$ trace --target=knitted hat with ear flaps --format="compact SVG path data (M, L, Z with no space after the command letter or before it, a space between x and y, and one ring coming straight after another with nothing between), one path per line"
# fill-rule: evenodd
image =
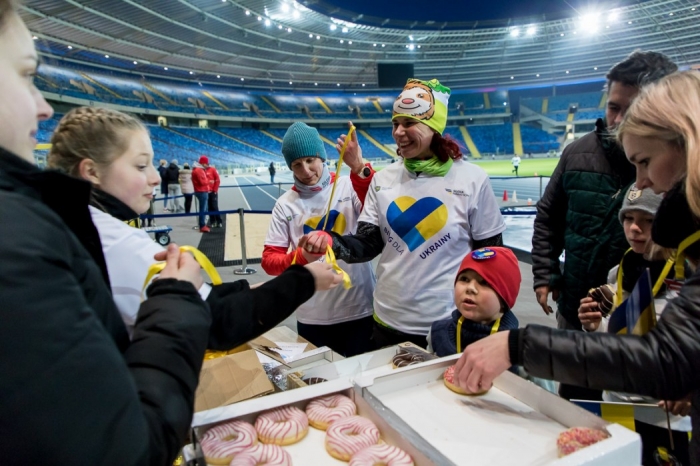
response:
M455 281L463 271L470 269L478 273L488 284L503 300L511 310L514 305L518 295L521 282L521 275L518 261L513 252L509 248L492 246L478 249L470 252L463 260L455 277Z
M433 79L429 81L422 81L417 79L411 78L407 82L403 90L394 102L392 119L399 117L409 117L424 123L435 131L442 135L446 125L448 109L448 102L451 91L448 87L441 85L437 79Z
M294 160L307 157L318 157L325 161L327 157L324 143L316 129L301 122L296 122L289 127L283 139L282 146L282 152L287 164L290 169Z

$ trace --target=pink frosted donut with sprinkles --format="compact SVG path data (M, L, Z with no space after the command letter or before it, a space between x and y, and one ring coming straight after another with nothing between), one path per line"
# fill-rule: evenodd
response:
M206 431L200 441L207 463L217 465L228 465L233 457L239 453L253 447L257 444L257 433L254 427L250 423L243 421L232 421L214 427Z
M352 456L359 451L378 443L380 438L380 432L373 422L360 416L353 416L339 420L333 423L328 427L325 442L326 449L331 456L342 461L349 461Z
M309 426L308 418L305 412L298 408L291 406L287 406L268 411L259 415L255 422L255 426L260 442L267 444L284 445L289 445L297 442L304 438L308 432Z
M292 461L290 454L281 447L277 445L267 444L259 444L255 447L245 451L235 456L229 465L234 466L292 466Z
M364 449L353 455L349 462L349 466L372 466L376 465L397 466L413 466L414 463L410 455L398 447L386 444L377 444Z
M339 394L334 394L312 400L306 407L306 413L311 426L321 430L326 430L330 424L338 420L352 416L356 414L356 405L349 397Z

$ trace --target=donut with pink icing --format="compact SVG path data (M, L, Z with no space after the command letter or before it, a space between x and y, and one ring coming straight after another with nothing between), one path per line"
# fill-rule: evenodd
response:
M368 419L358 416L352 416L334 422L328 427L325 442L326 449L331 456L342 461L349 461L352 456L359 451L378 443L380 438L380 432L374 423Z
M292 466L292 461L290 454L281 447L277 445L269 444L258 444L258 445L235 456L229 465L234 466Z
M268 411L259 415L255 422L255 426L260 442L267 444L284 445L289 445L297 442L304 438L308 432L309 426L308 418L305 412L298 408L291 406L286 406Z
M414 463L410 455L398 447L383 443L371 446L360 451L353 455L349 462L349 466L372 466L376 465L397 466L413 466Z
M338 420L352 416L356 414L356 405L349 397L339 394L334 394L312 400L306 407L306 413L311 426L321 430L326 430L330 424Z
M257 433L254 427L250 423L243 421L232 421L214 427L206 431L200 441L207 463L217 465L228 465L233 457L239 453L253 447L257 444Z
M482 395L488 392L488 389L484 390L474 393L469 392L456 385L454 381L454 374L456 366L452 365L453 366L448 367L444 373L444 382L445 386L454 392L460 394L473 396Z

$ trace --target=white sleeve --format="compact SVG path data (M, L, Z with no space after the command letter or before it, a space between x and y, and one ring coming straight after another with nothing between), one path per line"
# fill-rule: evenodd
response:
M289 228L289 221L283 207L283 203L278 199L272 211L272 216L264 244L271 246L288 248L292 241L291 234Z
M134 228L132 234L124 235L121 240L102 245L110 279L113 298L130 333L135 323L140 305L142 292L149 267L155 263L154 254L163 251L162 247L152 240L146 232Z
M375 189L377 176L376 173L371 182L366 196L363 210L357 222L364 222L379 226L379 219L377 202L378 202L376 191Z
M478 191L475 196L469 211L469 223L471 231L470 235L473 240L483 240L494 236L504 231L506 227L489 180L485 175Z

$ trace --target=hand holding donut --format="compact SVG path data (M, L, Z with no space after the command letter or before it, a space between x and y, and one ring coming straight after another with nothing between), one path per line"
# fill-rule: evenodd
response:
M511 366L508 343L509 331L501 331L468 345L456 365L454 375L455 385L470 393L476 393L490 389L495 378Z

